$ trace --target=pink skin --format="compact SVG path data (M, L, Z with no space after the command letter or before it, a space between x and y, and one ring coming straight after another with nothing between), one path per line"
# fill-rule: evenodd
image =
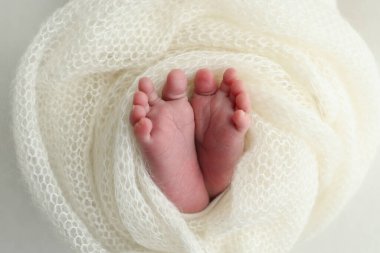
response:
M218 87L210 70L202 69L197 72L195 78L195 83L194 94L191 101L195 117L195 139L198 161L203 173L206 188L211 198L216 196L228 187L231 181L234 169L243 152L244 146L244 137L249 127L250 123L249 113L250 111L250 101L248 95L244 90L242 81L238 80L234 69L230 68L225 71L222 82Z
M212 74L209 70L203 69L196 73L194 94L190 104L186 95L187 81L185 74L180 70L173 70L168 74L161 98L155 92L150 79L145 77L139 80L139 87L134 96L133 107L130 117L130 121L133 126L136 139L147 162L153 180L167 197L175 204L180 211L190 213L201 211L208 205L210 197L214 197L224 190L230 183L234 168L243 151L244 143L244 136L249 126L249 119L248 115L250 104L247 94L243 90L242 83L236 79L236 74L233 69L229 69L224 73L224 77L220 88L217 87Z

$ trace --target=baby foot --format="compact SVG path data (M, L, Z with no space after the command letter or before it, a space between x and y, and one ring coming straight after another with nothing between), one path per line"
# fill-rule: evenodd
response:
M167 80L162 93L161 99L154 90L151 80L145 77L139 80L138 91L134 94L133 107L130 117L130 121L133 126L135 136L149 167L152 178L161 190L178 208L181 212L196 212L205 208L209 202L208 194L204 184L203 176L198 164L194 140L194 116L192 108L186 95L187 81L185 74L180 70L173 70L167 75Z
M235 70L231 68L225 71L220 87L217 86L212 73L206 69L201 69L196 73L195 80L194 94L191 100L191 104L193 108L195 117L195 141L199 164L203 172L206 187L210 197L212 198L219 194L230 184L234 169L243 152L244 146L244 137L250 125L250 119L248 113L250 110L250 101L248 95L244 90L242 81L237 79Z

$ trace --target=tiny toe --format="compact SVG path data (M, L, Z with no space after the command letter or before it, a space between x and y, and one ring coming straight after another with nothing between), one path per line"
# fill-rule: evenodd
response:
M226 96L230 97L231 101L233 101L232 97L230 93L231 91L231 87L236 80L237 80L236 75L236 70L233 68L228 68L225 72L224 70L223 79L220 85L220 90L224 92L226 95Z
M178 69L174 69L168 74L166 83L163 88L162 94L162 98L167 101L169 100L173 100L180 99L186 97L187 81L186 75L183 71Z
M230 93L234 96L236 97L238 95L243 92L244 92L243 82L240 80L235 80L231 83L230 88Z
M250 112L250 101L248 96L247 93L243 92L239 94L238 94L235 99L235 108L241 110L243 110L245 112Z
M217 90L217 86L214 79L214 76L210 70L206 69L201 69L196 72L194 83L194 92L197 94L205 96L210 95L214 95Z
M248 130L250 123L250 119L248 114L241 110L236 110L232 116L232 119L233 123L238 131L241 132L245 132Z
M145 118L141 118L134 126L134 131L135 135L139 142L145 142L145 143L149 141L151 136L150 137L150 133L152 129L152 123L150 119L143 117Z
M140 105L134 105L130 114L130 121L132 125L134 125L142 118L146 116L146 111L144 107Z
M160 99L155 90L154 89L152 82L149 78L145 77L144 77L139 80L139 83L138 87L141 92L145 93L148 99L149 106L150 105L152 105L158 102Z
M134 95L133 101L133 105L138 105L143 106L147 113L149 109L148 97L145 93L141 91L137 91Z
M222 81L219 89L227 95L225 96L229 96L229 93L230 89L228 84L223 81Z
M229 84L234 81L237 77L236 77L237 75L236 70L233 68L229 68L224 72L223 77L223 82L228 85Z

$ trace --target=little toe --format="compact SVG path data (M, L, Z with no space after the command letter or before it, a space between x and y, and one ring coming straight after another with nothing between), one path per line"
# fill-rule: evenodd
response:
M151 137L150 135L152 128L152 121L149 119L145 117L142 117L134 126L134 133L137 139L140 143L145 143L149 142Z
M167 79L166 83L163 88L162 95L163 100L167 100L165 101L180 99L186 97L187 81L186 75L185 74L182 70L178 69L173 69L175 70L170 71L167 77Z
M139 84L138 87L141 92L145 93L148 99L148 101L149 105L153 105L159 101L160 101L160 99L158 95L154 89L152 82L149 78L145 77L144 77L139 80Z
M199 95L205 96L214 95L217 90L217 86L215 82L214 77L211 71L207 69L201 69L196 72L194 83L195 83L194 90L194 92Z
M133 105L132 112L131 110L130 117L130 123L133 125L135 125L141 118L145 117L147 112L146 112L145 108L141 105Z
M250 123L250 119L248 114L242 110L236 110L232 116L232 121L234 125L238 131L244 133L248 130Z

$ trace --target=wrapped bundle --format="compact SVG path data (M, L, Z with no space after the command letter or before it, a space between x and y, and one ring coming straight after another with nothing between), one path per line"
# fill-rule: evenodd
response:
M334 218L357 189L365 175L379 143L380 97L379 75L373 58L364 42L339 14L334 1L322 0L222 0L218 1L204 0L73 0L60 9L44 24L23 58L16 79L14 91L14 131L20 167L34 197L62 233L79 252L208 252L288 252L297 241L311 237ZM170 202L154 183L149 175L135 140L128 118L138 80L142 76L150 77L158 90L162 88L166 74L173 68L182 68L191 82L197 69L207 67L220 77L224 69L231 66L235 68L246 85L252 104L252 123L247 135L246 150L235 171L231 185L202 212L190 215L182 213Z

